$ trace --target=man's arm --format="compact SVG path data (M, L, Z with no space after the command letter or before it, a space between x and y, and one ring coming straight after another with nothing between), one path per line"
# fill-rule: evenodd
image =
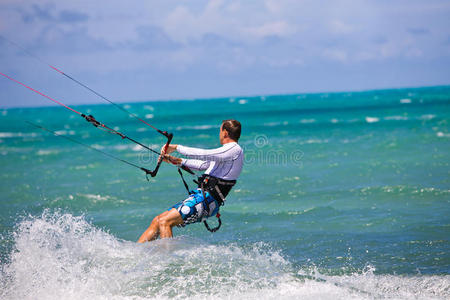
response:
M176 157L166 154L163 159L166 162L171 163L175 165L180 166L180 165L188 167L190 169L192 169L200 171L206 170L210 166L210 162L206 161L191 159L184 159Z
M180 145L176 145L175 150L181 154L193 159L197 159L205 161L212 161L221 162L230 161L234 160L238 158L241 152L241 150L237 143L226 144L219 148L213 149L205 149L189 147Z
M208 169L210 165L210 163L209 161L205 161L192 159L180 159L182 160L181 164L184 166L189 167L187 168L196 170L200 171L203 171Z

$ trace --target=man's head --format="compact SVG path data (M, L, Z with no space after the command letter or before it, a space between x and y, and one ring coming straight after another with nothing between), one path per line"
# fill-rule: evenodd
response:
M221 144L222 144L233 141L236 142L239 140L241 133L241 126L240 121L228 119L230 120L226 120L222 121L222 124L220 130L220 140Z

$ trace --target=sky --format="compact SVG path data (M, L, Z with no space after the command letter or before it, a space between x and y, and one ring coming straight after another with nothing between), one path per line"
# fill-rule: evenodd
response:
M81 88L51 69L45 64L51 64L114 101L121 102L249 96L361 90L442 85L450 85L450 1L438 0L214 0L115 1L91 0L64 1L46 0L0 0L0 71L67 104L101 103L101 99ZM33 106L47 105L49 101L0 75L0 107ZM18 44L39 59L31 57L9 42Z

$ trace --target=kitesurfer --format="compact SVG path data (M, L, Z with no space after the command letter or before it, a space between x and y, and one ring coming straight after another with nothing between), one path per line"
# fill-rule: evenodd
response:
M185 200L174 205L168 210L155 217L148 228L141 236L137 242L141 243L154 240L159 237L162 238L169 238L173 236L172 231L172 227L177 226L183 227L188 224L200 222L211 216L218 214L219 207L224 204L225 198L235 183L241 172L244 160L244 156L243 151L238 142L241 132L241 124L236 120L225 120L221 123L219 138L222 145L220 148L212 149L204 149L188 147L180 145L170 144L165 151L162 149L161 153L165 162L180 166L185 166L191 169L205 171L203 175L199 178L199 188L190 192L190 196ZM189 159L175 157L170 155L175 150Z

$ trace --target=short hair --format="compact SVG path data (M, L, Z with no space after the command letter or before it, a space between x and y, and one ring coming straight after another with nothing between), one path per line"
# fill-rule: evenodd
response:
M241 133L241 124L239 121L231 119L227 119L229 120L223 120L222 123L222 129L226 130L227 131L230 138L236 141L238 141L240 137Z

